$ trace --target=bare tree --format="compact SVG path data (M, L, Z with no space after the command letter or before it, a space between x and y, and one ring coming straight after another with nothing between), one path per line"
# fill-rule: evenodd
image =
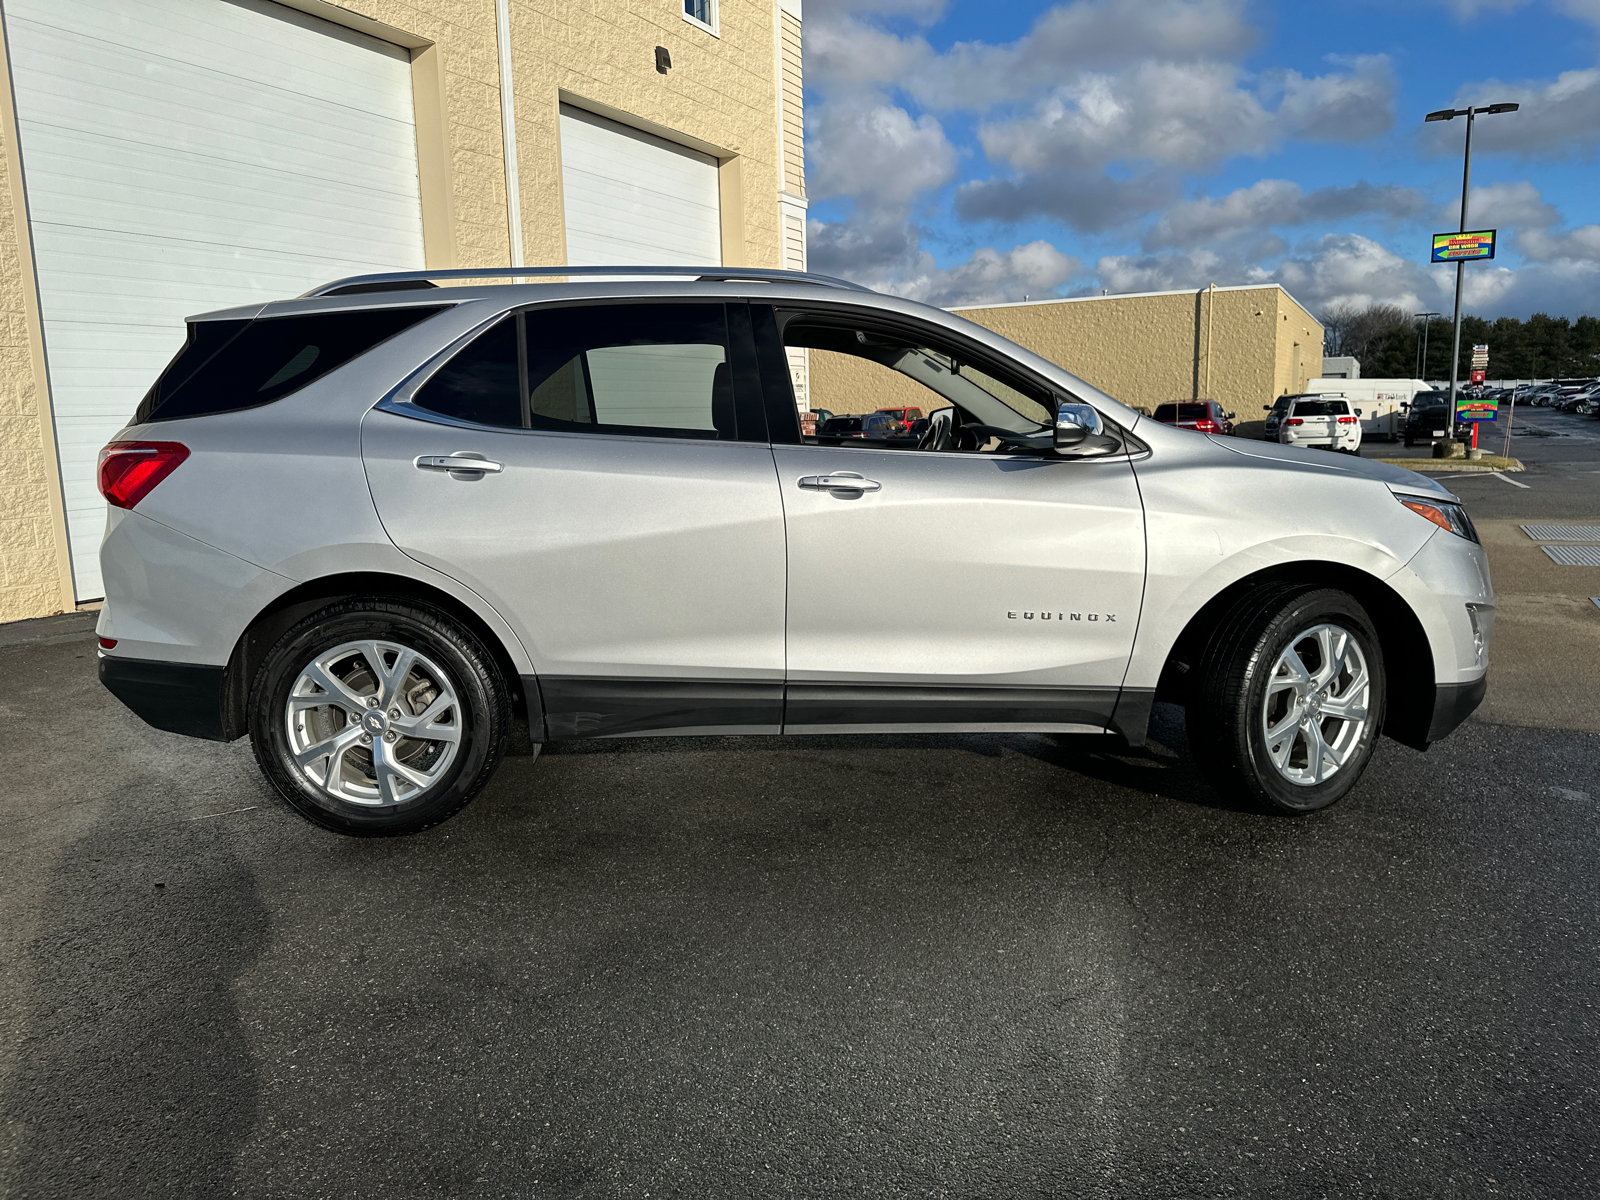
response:
M1325 353L1331 356L1345 355L1354 357L1365 365L1365 360L1376 351L1391 333L1407 324L1410 319L1402 308L1391 304L1374 304L1360 305L1350 301L1339 301L1328 306L1317 315L1325 331Z

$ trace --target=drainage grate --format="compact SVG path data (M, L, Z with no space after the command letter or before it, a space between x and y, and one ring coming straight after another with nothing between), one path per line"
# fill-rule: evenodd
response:
M1561 565L1600 566L1600 545L1545 545L1540 548L1556 563Z
M1600 525L1580 525L1535 524L1520 526L1526 535L1537 541L1600 541Z

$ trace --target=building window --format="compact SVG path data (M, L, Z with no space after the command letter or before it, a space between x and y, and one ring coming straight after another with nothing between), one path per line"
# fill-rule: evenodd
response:
M684 19L716 36L721 36L717 27L717 0L683 0Z

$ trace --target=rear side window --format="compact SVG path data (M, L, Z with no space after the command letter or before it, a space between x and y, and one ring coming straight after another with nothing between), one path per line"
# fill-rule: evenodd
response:
M140 403L134 423L190 417L241 410L267 404L305 386L398 333L443 310L438 306L349 311L238 321L192 323L188 342Z
M1158 404L1154 414L1156 421L1196 421L1206 419L1211 416L1207 405L1203 403L1194 403L1172 404Z
M522 425L522 411L519 401L519 349L516 317L511 315L481 334L448 361L415 395L412 402L430 410L478 424L514 427Z
M549 431L733 440L738 434L726 315L721 303L587 306L513 314L477 337L447 363L416 393L413 402L422 408L478 424Z

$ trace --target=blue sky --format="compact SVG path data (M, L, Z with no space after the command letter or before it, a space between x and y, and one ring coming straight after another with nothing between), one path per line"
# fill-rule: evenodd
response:
M965 0L805 0L810 266L941 305L1275 281L1315 310L1343 301L1449 312L1455 270L1427 265L1429 234L1457 227L1464 120L1423 126L1428 110L1511 100L1521 112L1478 119L1475 135L1471 228L1500 228L1498 261L1468 267L1467 310L1484 316L1600 313L1600 0L1342 0L1320 4L1239 0L1088 0L976 3Z

